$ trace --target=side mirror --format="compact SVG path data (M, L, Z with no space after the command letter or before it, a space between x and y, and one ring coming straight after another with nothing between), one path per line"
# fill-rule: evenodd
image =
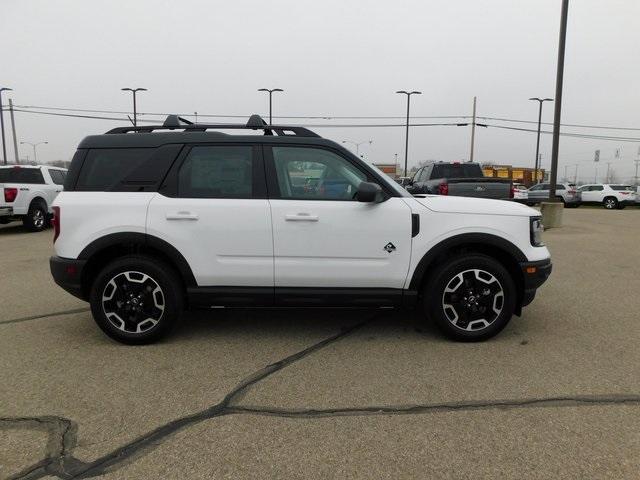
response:
M378 184L369 182L361 182L358 188L357 195L357 200L361 202L377 202L382 200L382 189Z

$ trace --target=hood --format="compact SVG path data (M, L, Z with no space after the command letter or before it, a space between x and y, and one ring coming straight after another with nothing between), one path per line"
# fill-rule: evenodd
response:
M469 197L430 195L414 199L432 211L447 213L480 214L495 215L522 216L540 216L540 212L532 208L516 202L511 201L487 199Z

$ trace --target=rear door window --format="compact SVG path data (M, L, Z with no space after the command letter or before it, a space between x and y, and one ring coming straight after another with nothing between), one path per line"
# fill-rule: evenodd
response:
M4 168L0 169L0 183L11 183L34 184L44 184L44 178L40 169L38 168L24 168L17 166L16 167Z
M633 191L633 189L631 186L627 185L611 185L610 188L616 191Z
M178 173L178 196L185 198L254 198L254 169L253 150L252 146L194 146L185 159Z

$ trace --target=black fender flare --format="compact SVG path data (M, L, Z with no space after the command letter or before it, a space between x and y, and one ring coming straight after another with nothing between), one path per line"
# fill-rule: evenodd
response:
M440 255L447 251L458 247L478 245L483 246L488 246L494 249L498 249L511 257L515 262L519 263L528 261L526 256L517 246L505 239L495 235L484 233L465 233L446 238L426 252L414 270L409 287L410 290L418 291L426 273Z
M87 261L100 252L110 247L123 245L147 247L160 252L168 258L181 275L187 287L193 286L197 286L197 282L190 266L186 259L177 249L167 242L157 237L147 234L135 232L120 232L106 235L95 240L85 247L78 256L78 259Z

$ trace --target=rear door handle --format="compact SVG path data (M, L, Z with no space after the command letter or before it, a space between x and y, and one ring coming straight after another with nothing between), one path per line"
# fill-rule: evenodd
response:
M286 214L285 216L285 220L288 221L303 221L316 222L320 219L317 215L313 215L308 213L299 213L297 214Z
M198 217L199 218L197 214L185 211L179 211L181 212L173 213L166 213L166 219L169 220L198 220Z

